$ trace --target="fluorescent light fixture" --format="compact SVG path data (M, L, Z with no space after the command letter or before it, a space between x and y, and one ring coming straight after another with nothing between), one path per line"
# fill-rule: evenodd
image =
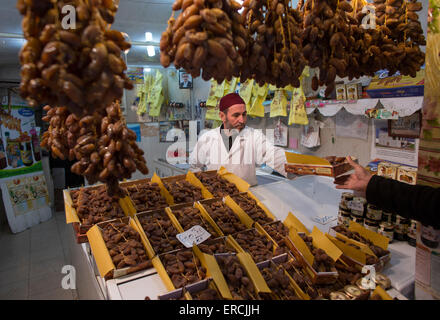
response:
M155 51L154 46L147 46L147 52L148 56L152 57L155 56ZM152 33L150 32L145 32L145 38L147 42L151 42L152 40Z
M151 71L151 68L144 68L144 72L147 73Z

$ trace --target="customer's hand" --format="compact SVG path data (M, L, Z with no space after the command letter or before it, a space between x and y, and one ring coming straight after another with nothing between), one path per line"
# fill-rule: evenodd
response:
M347 161L350 165L354 167L355 172L348 177L345 181L339 181L336 178L334 183L337 184L336 189L348 189L361 192L361 193L365 193L369 182L371 178L371 174L365 169L363 167L356 163L348 155Z

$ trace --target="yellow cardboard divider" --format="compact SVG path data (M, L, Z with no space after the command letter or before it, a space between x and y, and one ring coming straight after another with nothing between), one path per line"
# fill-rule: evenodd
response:
M303 164L318 165L331 166L330 162L327 160L319 157L308 155L298 154L290 152L285 152L286 158L287 163L292 164Z
M210 192L202 183L194 174L193 172L189 171L188 171L185 179L193 185L200 188L204 199L210 199L215 197L210 193Z
M136 214L133 219L137 225L137 226L142 239L143 237L143 242L145 242L145 245L147 253L150 259L151 259L156 255L154 250L153 247L148 239L148 238L143 230L142 226Z
M226 168L222 167L218 170L217 174L218 174L223 178L230 182L235 184L237 188L240 192L247 192L251 185L244 180L234 174L227 171Z
M373 296L377 294L378 295L383 299L381 300L393 300L393 298L380 286L376 286L375 290L373 291L372 296Z
M119 200L119 204L120 204L122 208L124 204L126 210L131 217L135 217L134 216L137 212L137 211L134 204L132 200L129 196L127 196Z
M287 217L286 218L283 223L290 229L293 228L297 231L296 232L304 233L307 235L311 234L310 233L308 230L301 222L297 217L290 212L289 212Z
M95 260L97 264L98 269L101 276L103 278L110 272L115 269L115 267L107 248L104 241L100 230L98 226L94 224L94 226L90 228L87 232L87 237Z
M340 233L336 232L336 237L337 239L341 239L347 242L355 245L359 247L361 251L372 256L377 257L371 249L365 244L355 240L347 237L344 235Z
M326 234L329 240L333 242L343 253L344 254L350 258L364 265L366 264L366 257L365 253L355 248L344 243L328 234Z
M151 181L152 183L156 183L159 185L161 192L160 190L161 195L165 198L169 206L170 205L174 205L174 200L172 196L166 188L165 188L163 183L160 177L155 173L154 172L152 179L151 177Z
M63 191L63 195L65 207L65 211L66 221L67 224L73 223L75 222L80 223L80 221L77 215L76 211L73 207L73 202L70 193L70 189L66 189L64 190Z
M178 220L174 214L173 215L171 208L166 206L165 211L169 217L172 223L179 232L180 233L184 232L184 231Z
M314 227L311 234L313 241L313 243L312 241L314 247L323 249L333 260L333 261L337 261L340 257L342 255L342 251L326 237L324 233L322 233L315 225Z
M170 278L167 273L165 268L160 259L159 256L157 256L152 259L152 263L163 282L168 291L172 291L176 289Z
M264 279L261 273L249 253L245 252L237 252L237 257L246 270L250 279L255 287L256 293L271 293L271 291Z
M376 245L380 247L385 250L387 250L389 242L389 238L372 231L365 228L359 224L353 221L350 221L349 228L350 231L354 231L359 233L361 236L371 241Z
M313 255L304 241L295 231L291 230L289 232L289 237L294 246L296 247L305 259L310 266L313 266L314 259Z
M222 297L226 299L233 300L232 296L225 279L216 260L213 256L208 254L202 253L198 247L194 245L193 250L195 254L199 259L202 265L206 268L207 272L207 276L212 278L216 285Z
M226 242L235 249L236 252L244 252L244 251L234 238L230 235L229 234L226 238Z
M218 226L206 210L199 202L195 202L194 205L200 212L203 218L211 225L218 235L223 237L224 235L220 228Z
M252 228L252 226L254 222L229 195L224 198L224 202L227 206L231 208L233 212L237 215L241 222L248 228Z

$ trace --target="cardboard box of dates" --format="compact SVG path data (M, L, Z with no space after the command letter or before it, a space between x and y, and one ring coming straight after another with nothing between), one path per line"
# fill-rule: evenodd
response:
M261 226L268 223L271 223L277 220L275 216L270 212L266 206L262 203L249 191L237 194L231 196L231 199L251 218L254 222L258 222Z
M149 178L144 178L146 179L142 179L125 182L121 182L120 185L127 192L128 196L127 202L132 212L143 212L163 208L168 206L167 199L163 196L164 192L163 187Z
M153 267L150 257L154 255L152 247L145 241L145 236L133 218L129 217L125 218L110 220L95 225L87 231L88 240L101 277L108 279L116 278L145 269Z
M285 242L296 259L300 261L314 284L330 284L335 282L338 278L338 272L335 266L335 262L339 259L343 252L335 246L320 230L315 227L309 235L302 233L298 233L293 229L290 231L289 236L285 238Z
M116 199L108 196L105 185L100 185L63 190L66 221L67 224L72 224L74 231L77 243L83 243L88 241L86 233L92 226L98 223L113 219L133 215L133 208L130 206L131 202L127 196L123 198Z
M201 207L199 203L195 202L196 203L191 203L175 205L164 209L173 220L177 229L180 233L186 231L195 225L199 225L212 235L213 238L221 237L223 234L221 230L208 214Z
M229 195L224 198L215 198L199 201L196 205L205 216L209 216L213 222L217 225L221 232L221 236L230 235L242 231L252 227L253 221L232 199Z
M330 228L327 237L337 246L342 250L343 254L342 258L345 262L358 268L359 269L366 265L373 265L378 273L380 272L391 259L391 254L388 248L389 239L384 236L365 228L356 222L350 221L349 229L341 225Z
M197 172L193 175L203 184L213 197L224 197L228 195L234 195L243 192L247 192L250 186L247 182L234 174L229 172L223 167L218 170L213 170L201 172Z
M161 178L158 175L154 174L151 181L156 183L160 186L162 194L167 200L168 205L173 205L187 203L193 203L203 199L207 199L212 198L212 196L202 183L199 181L191 171L187 171L189 172L186 174Z
M271 290L271 294L262 294L260 295L262 299L277 300L310 300L310 297L305 293L303 291L288 272L284 269L283 263L287 262L290 256L286 253L284 254L273 258L269 260L258 263L256 263L264 279Z
M210 255L202 252L195 245L191 248L186 248L176 251L170 252L157 256L152 259L152 262L167 289L171 291L196 283L209 278L212 278L216 285L223 299L233 299L228 288L225 280L213 255Z
M315 156L298 154L287 152L286 153L287 164L286 162L285 167L286 172L287 172L299 175L319 175L332 177L336 177L341 175L353 169L353 167L347 162L345 157L327 156L329 157L321 158ZM356 162L357 162L357 159L351 158Z

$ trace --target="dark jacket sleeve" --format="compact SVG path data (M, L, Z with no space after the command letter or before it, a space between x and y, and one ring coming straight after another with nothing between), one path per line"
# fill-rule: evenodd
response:
M435 188L427 186L415 185L410 185L405 183L375 175L370 180L367 187L366 196L368 202L379 207L383 210L397 214L403 217L419 221L426 225L430 225L436 229L440 229L440 188Z

